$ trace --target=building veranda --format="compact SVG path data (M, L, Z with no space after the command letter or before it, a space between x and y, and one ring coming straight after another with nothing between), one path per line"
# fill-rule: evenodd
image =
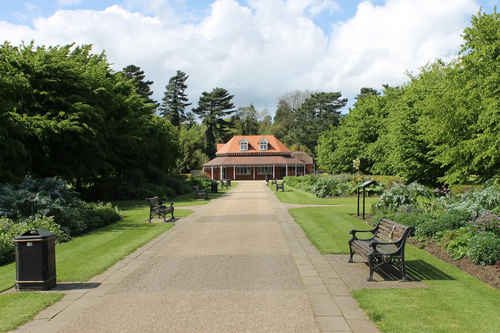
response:
M236 135L225 144L217 144L217 150L216 157L203 165L203 172L207 177L217 180L223 179L242 180L262 180L266 179L266 174L271 179L282 179L286 176L303 175L314 173L314 168L313 159L304 152L297 151L293 152L289 149L273 135Z

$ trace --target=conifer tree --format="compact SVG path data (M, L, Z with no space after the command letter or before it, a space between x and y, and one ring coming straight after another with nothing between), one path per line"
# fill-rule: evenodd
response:
M130 79L134 79L136 84L136 90L139 95L146 100L146 103L151 104L157 104L157 101L153 100L150 96L154 93L152 92L150 86L155 82L151 81L144 81L145 77L144 71L139 67L132 64L127 66L123 69L122 73L124 77Z
M226 139L225 135L232 126L231 122L227 120L232 113L236 112L231 101L234 95L230 95L226 89L220 88L214 88L212 92L203 92L198 103L198 108L194 108L193 112L199 116L203 123L207 126L206 135L207 144L206 153L210 158L215 158L217 140L224 140Z
M187 86L185 81L190 77L183 72L177 69L176 75L170 78L169 82L166 88L160 109L160 114L171 121L174 126L179 127L182 122L186 120L185 108L193 103L188 103L188 99L185 93Z

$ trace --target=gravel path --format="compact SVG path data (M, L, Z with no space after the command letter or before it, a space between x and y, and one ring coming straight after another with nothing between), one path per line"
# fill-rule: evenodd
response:
M30 323L20 328L18 332L273 332L379 332L364 315L350 295L346 285L332 265L308 240L283 205L263 182L240 182L239 185L220 198L197 208L191 216L179 219L175 226L104 273L83 284L60 284L54 289L68 293L64 299L42 312Z

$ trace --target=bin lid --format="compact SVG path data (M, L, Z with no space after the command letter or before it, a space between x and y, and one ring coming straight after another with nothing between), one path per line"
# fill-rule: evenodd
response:
M31 229L15 237L14 242L21 240L25 240L30 239L28 240L42 239L46 239L53 238L54 234L45 230L41 229Z

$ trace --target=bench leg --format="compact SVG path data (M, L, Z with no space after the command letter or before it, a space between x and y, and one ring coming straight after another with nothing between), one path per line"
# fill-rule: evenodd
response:
M373 275L375 268L375 258L371 256L368 257L368 258L370 273L369 277L365 280L368 282L372 282L376 280L373 279Z
M402 260L401 270L402 272L402 279L399 281L403 282L407 282L410 281L407 276L406 273L405 262L403 258Z
M174 218L174 208L172 206L171 216L173 220Z
M355 252L353 251L351 247L350 248L350 257L348 261L348 263L352 263L354 262L353 260L353 256Z

